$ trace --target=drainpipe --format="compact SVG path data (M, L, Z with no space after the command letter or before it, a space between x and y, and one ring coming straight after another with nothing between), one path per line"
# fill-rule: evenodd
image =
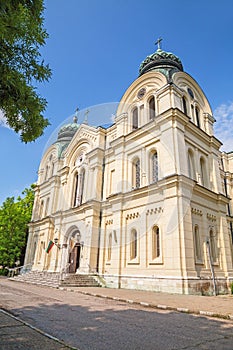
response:
M99 272L99 267L100 249L101 229L102 223L102 212L103 214L102 208L103 196L104 184L105 166L105 156L106 144L106 140L107 136L105 132L104 141L104 154L102 164L102 175L101 192L101 200L100 207L99 220L98 237L97 257L97 264L96 269L98 274Z
M210 245L209 239L206 240L207 249L207 253L210 267L212 280L213 282L213 295L216 296L217 294L217 289L215 277L214 269L212 261Z
M222 167L224 174L224 182L225 194L227 198L228 196L227 186L226 173L224 169L224 165L222 157L221 156L221 161ZM232 242L233 245L233 226L231 220L229 224L230 225L230 229ZM229 205L229 203L227 204L228 216L231 217L230 203Z

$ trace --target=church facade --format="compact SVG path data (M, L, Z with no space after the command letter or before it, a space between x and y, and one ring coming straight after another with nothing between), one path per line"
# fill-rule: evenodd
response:
M151 290L174 293L197 294L228 293L233 279L232 216L232 195L233 153L220 153L221 142L213 135L214 118L206 96L196 81L184 71L180 58L159 48L154 54L148 56L141 64L139 76L128 88L120 101L113 124L107 127L93 127L86 123L78 124L76 116L73 123L64 125L59 131L56 142L47 149L40 163L32 220L30 224L25 264L32 264L32 270L66 273L97 274L107 287Z

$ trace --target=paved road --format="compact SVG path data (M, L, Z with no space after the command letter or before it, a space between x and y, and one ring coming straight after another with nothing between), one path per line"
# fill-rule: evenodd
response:
M3 279L5 280L0 280L0 307L5 308L21 319L63 341L70 346L83 350L126 350L149 349L157 350L179 350L183 349L190 350L233 350L233 322L168 311L160 311L122 302L92 297L78 293L58 290L49 288L23 284Z

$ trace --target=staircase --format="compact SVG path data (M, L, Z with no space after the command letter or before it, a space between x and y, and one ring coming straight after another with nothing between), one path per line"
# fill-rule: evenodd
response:
M60 282L60 287L66 288L73 287L100 287L102 286L99 280L97 275L83 274L67 274Z
M34 284L47 286L57 288L59 287L60 275L59 273L48 272L44 271L32 271L12 277L9 279L16 281Z
M102 285L98 279L98 275L88 274L66 274L61 280L60 277L61 277L60 273L51 272L43 271L31 271L26 273L12 277L10 277L11 280L28 283L39 285L43 285L55 288L63 287L61 288L80 287L101 287Z

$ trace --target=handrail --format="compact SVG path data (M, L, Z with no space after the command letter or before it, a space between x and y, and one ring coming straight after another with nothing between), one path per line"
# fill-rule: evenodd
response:
M27 264L13 268L6 268L8 271L8 275L6 276L11 277L12 277L26 273L30 271L32 267L32 263L28 263L30 264Z

